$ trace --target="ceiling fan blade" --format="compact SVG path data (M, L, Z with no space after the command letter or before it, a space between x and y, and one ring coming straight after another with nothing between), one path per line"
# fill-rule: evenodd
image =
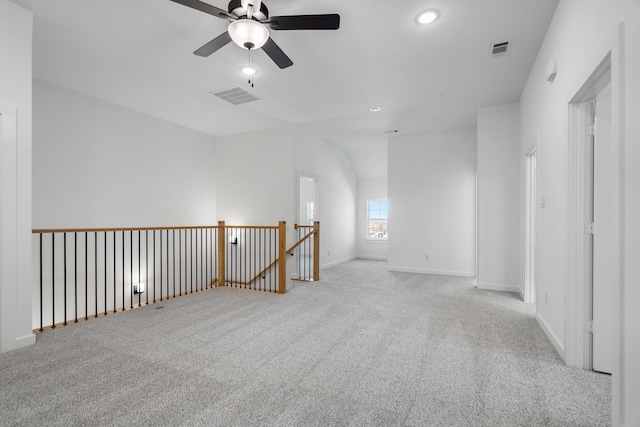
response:
M273 40L270 37L262 48L265 53L274 61L279 68L284 69L294 64L291 60Z
M232 41L228 31L226 31L203 46L195 51L194 50L194 54L200 56L205 57L209 56Z
M264 24L275 30L337 30L340 25L340 15L336 14L326 14L322 15L303 15L281 16L270 17Z
M198 0L170 0L172 1L203 12L223 19L230 19L235 20L236 18L232 16L226 11L224 10Z

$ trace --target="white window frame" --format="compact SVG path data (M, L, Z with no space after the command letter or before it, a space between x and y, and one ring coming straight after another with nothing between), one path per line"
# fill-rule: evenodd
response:
M373 242L386 242L388 239L388 199L368 199L366 202L366 228L365 232L366 240ZM370 220L371 222L370 213L370 202L386 202L387 206L387 219L386 217L387 225L387 234L383 237L371 237L370 232Z

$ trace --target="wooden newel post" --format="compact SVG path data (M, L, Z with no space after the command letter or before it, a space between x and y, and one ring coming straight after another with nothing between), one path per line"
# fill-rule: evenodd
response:
M218 272L217 286L222 287L226 286L225 269L225 261L226 257L225 252L226 247L225 230L225 221L218 221L218 243L217 241L218 249Z
M278 231L278 293L282 294L286 293L286 265L287 261L286 246L286 221L280 221Z
M319 281L320 279L319 275L320 267L320 221L315 221L313 226L314 234L314 248L313 252L314 256L313 265L313 281Z

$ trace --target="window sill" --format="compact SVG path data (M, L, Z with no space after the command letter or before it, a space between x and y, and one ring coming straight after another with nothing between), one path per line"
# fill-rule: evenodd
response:
M389 239L365 239L365 243L379 244L384 243L386 244L388 240Z

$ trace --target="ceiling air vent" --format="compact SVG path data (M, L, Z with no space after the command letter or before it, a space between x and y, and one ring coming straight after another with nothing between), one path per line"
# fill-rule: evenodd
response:
M496 43L492 45L492 57L495 57L505 55L508 51L509 45L509 41L505 41L505 42Z
M259 100L259 98L244 90L239 87L218 91L210 92L214 95L234 105L238 105Z

